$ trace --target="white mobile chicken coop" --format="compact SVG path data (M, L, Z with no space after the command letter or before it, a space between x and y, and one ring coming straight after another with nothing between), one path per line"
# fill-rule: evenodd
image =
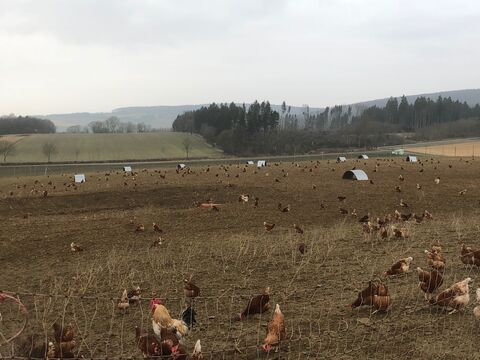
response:
M369 180L367 175L365 172L365 171L359 169L355 169L353 170L349 170L344 173L342 177L343 179L354 180L364 181Z
M416 156L407 156L406 161L409 162L416 162L418 161Z
M84 183L86 180L86 178L84 174L78 174L74 175L74 182L77 183Z
M267 166L267 161L265 160L259 160L257 163L257 167L263 167Z
M177 164L177 170L181 170L185 169L186 165L182 163L181 164Z
M361 154L363 155L359 155L358 158L358 159L362 159L366 160L370 158L365 154Z
M124 172L131 172L132 170L131 166L124 166L123 169Z
M337 162L346 162L346 157L344 156L341 156L337 157Z

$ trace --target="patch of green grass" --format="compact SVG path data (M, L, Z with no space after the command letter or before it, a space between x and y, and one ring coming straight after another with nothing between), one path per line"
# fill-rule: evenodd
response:
M53 143L58 151L51 157L51 162L73 162L135 160L175 159L186 158L186 154L183 142L187 137L190 141L189 158L217 158L222 156L222 152L207 144L201 136L182 133L161 132L157 133L125 134L38 134L19 137L15 155L7 157L7 162L14 163L27 163L46 162L47 158L42 151L44 143ZM8 140L15 140L11 136Z

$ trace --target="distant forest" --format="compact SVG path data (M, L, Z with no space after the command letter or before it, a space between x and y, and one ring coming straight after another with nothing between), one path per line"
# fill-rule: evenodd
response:
M290 114L290 107L283 102L280 113L273 111L268 100L261 103L256 101L248 107L234 104L215 104L177 116L172 126L174 131L197 133L202 135L210 143L223 149L226 153L237 155L272 154L293 154L354 147L359 148L373 148L380 146L400 144L404 142L406 132L418 140L450 137L455 136L480 136L480 105L470 106L465 102L454 101L450 98L439 97L436 101L423 97L419 97L411 105L404 95L399 101L395 98L390 98L384 107L374 106L354 111L351 106L335 106L316 113L310 113L309 106L305 106L302 119Z
M56 128L53 122L49 120L32 117L12 116L7 116L3 117L0 117L0 135L17 134L47 133L56 133Z

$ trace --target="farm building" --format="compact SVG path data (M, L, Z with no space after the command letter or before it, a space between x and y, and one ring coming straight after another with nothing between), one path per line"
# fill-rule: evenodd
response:
M407 155L406 161L409 162L417 162L417 158L418 157L414 156L409 155L408 157Z
M392 151L392 155L404 155L404 149L397 149Z
M77 183L83 183L87 180L86 179L84 174L78 174L74 175L74 182Z
M362 159L366 160L370 158L365 154L361 154L363 155L359 155L358 158L358 159Z
M344 173L342 177L343 179L356 180L368 180L368 176L367 175L363 170L355 169L353 170L349 170Z
M346 162L346 157L342 156L338 156L340 157L337 157L337 162Z
M131 172L132 170L131 166L124 166L123 169L124 172Z
M254 161L250 161L252 160L248 161L245 163L248 165L254 165Z
M259 160L257 163L257 167L263 167L267 166L267 161L265 160Z

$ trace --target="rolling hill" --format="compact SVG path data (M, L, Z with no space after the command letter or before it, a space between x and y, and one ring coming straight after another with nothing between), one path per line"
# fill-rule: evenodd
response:
M176 159L186 158L186 153L183 144L184 139L189 138L191 145L189 153L189 158L216 158L221 157L223 153L209 145L200 136L183 133L163 132L156 133L102 134L40 134L20 136L11 136L5 137L11 141L18 141L15 155L7 158L7 162L14 163L32 163L47 162L47 157L42 153L42 148L45 143L53 143L58 151L52 157L51 162L83 162L145 160Z
M162 106L148 106L126 107L115 109L110 112L100 113L80 113L62 114L36 115L37 117L50 119L57 125L58 131L64 131L68 126L77 125L87 126L90 122L99 120L102 121L111 116L116 116L123 122L143 122L155 128L170 128L176 116L186 111L196 110L206 104L198 104L196 105ZM454 100L465 101L470 105L474 105L480 102L480 89L468 89L464 90L446 91L432 93L413 95L407 95L408 102L414 102L416 98L422 96L436 100L439 96L446 97L450 97ZM380 106L384 106L388 100L388 96L387 98L372 100L350 104L341 104L345 106L352 106L355 113L367 107L375 105ZM304 106L291 106L291 113L298 115L301 124L303 117ZM314 113L323 111L323 108L315 107L311 107L309 112ZM280 105L272 105L273 109L280 111ZM397 98L401 98L400 94Z

